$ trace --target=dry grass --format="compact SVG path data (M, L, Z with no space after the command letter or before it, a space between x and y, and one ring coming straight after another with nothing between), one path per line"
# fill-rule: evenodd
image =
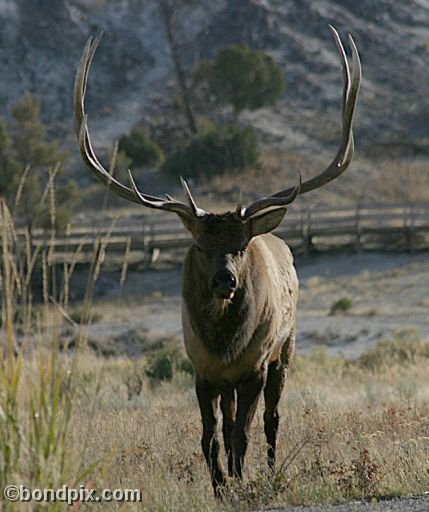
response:
M146 360L134 361L119 359L107 361L90 354L81 357L77 365L78 389L68 442L68 452L72 458L80 458L81 469L98 463L93 476L97 487L136 487L142 489L144 495L143 510L228 510L236 507L241 510L278 505L343 501L365 496L418 493L426 491L429 468L429 424L427 370L428 358L427 345L402 340L399 348L395 342L386 351L386 342L352 363L326 357L323 352L296 360L281 407L282 423L279 451L279 471L272 477L266 470L261 406L253 426L244 484L232 482L226 493L229 500L223 504L215 503L212 497L208 474L199 444L201 426L191 378L188 374L176 373L171 382L163 382L153 388L143 374ZM139 371L143 382L143 388L129 400L128 377ZM396 357L407 351L413 354L412 358L400 360Z
M410 159L406 160L392 160L384 159L379 161L374 161L374 170L372 174L372 178L368 184L366 190L372 200L380 202L410 202L411 204L417 202L424 202L429 200L429 171L427 160Z
M139 510L178 511L252 510L256 507L351 500L357 497L417 493L427 490L429 467L429 388L427 379L428 357L427 345L406 332L394 340L386 341L354 362L328 358L322 350L310 357L298 357L291 371L281 407L282 422L278 458L278 471L271 476L266 469L261 406L253 426L244 483L230 482L224 503L216 503L213 498L208 473L200 448L200 420L191 377L181 363L174 366L172 379L154 385L153 368L147 372L153 358L146 356L136 360L98 357L86 347L85 325L92 317L91 301L94 283L100 272L100 262L96 254L84 305L86 322L74 326L79 340L74 351L68 354L58 351L66 319L60 308L49 305L54 270L46 254L42 259L43 304L35 308L31 297L28 272L34 271L33 255L17 258L13 223L8 214L7 206L2 202L1 218L2 256L1 266L2 316L1 338L4 346L0 360L0 484L21 483L31 488L73 486L85 483L96 488L140 488L144 495ZM79 510L136 510L136 505L114 503L92 504L78 506ZM56 510L51 504L9 504L7 510ZM67 308L68 301L56 284L60 307ZM21 323L15 321L18 304L23 311ZM15 343L18 338L23 342L15 356Z
M406 159L368 159L362 154L342 176L325 187L300 197L294 205L294 208L302 207L352 205L358 203L404 203L427 202L429 198L429 169L427 159L410 158ZM304 156L296 152L266 148L262 153L259 163L253 167L242 171L235 170L200 183L200 190L196 190L198 197L202 195L201 202L205 208L220 211L230 209L242 199L245 203L263 195L273 193L296 184L298 170L301 174L304 181L313 177L323 170L329 162L317 155Z
M214 177L206 182L202 182L202 189L217 198L211 206L210 201L204 203L206 207L212 206L216 209L230 209L241 200L245 203L258 197L295 185L297 181L298 171L303 172L303 179L308 177L308 170L311 166L308 160L296 153L284 151L279 152L271 149L266 149L263 153L258 164L244 171L233 171L221 176ZM218 200L223 201L220 205Z

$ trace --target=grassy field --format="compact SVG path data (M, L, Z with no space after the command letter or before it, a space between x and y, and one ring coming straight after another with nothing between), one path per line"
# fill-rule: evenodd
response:
M193 387L192 372L177 343L157 346L135 359L101 357L87 347L87 326L91 321L93 287L100 274L101 261L95 257L79 317L69 318L68 286L73 266L62 269L61 278L49 263L49 254L19 254L14 243L14 227L5 204L1 201L1 294L0 421L0 488L10 484L23 484L29 488L59 488L66 484L71 487L141 489L144 501L140 505L120 503L87 504L76 502L71 508L62 504L0 502L4 510L130 510L181 511L248 510L269 506L347 501L355 498L421 493L428 490L429 472L429 346L412 330L399 332L391 339L383 340L353 361L328 357L322 349L306 357L296 357L281 405L281 428L277 470L273 476L266 469L261 406L253 425L244 483L231 481L225 491L225 501L218 503L213 499L208 473L200 447L200 419ZM30 284L37 275L41 290Z
M274 477L268 474L265 464L265 443L260 409L253 428L251 447L247 462L246 481L242 484L231 483L231 488L226 491L231 503L241 510L265 506L341 501L364 496L417 493L428 489L429 417L427 403L429 388L427 384L428 347L417 341L404 341L385 342L353 363L325 357L323 353L296 360L282 404L282 430L280 440L279 467ZM176 372L170 382L163 382L151 387L146 380L138 396L130 393L130 384L138 373L144 375L145 360L135 362L133 367L129 361L102 362L93 356L78 366L82 374L78 381L92 382L95 407L84 398L72 420L75 443L90 433L83 466L89 466L96 460L103 460L100 466L98 485L111 486L123 482L143 489L148 510L213 510L216 503L212 500L207 471L199 446L200 426L198 411L192 388L192 378L185 372Z

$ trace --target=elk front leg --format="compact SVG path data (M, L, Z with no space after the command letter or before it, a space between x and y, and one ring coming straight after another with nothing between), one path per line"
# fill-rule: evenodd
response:
M201 414L203 429L203 433L201 442L203 452L209 468L213 487L215 495L219 498L221 488L225 483L225 478L219 460L219 443L217 433L219 402L219 391L211 384L206 380L202 379L197 376L196 381L196 392L199 404Z
M221 407L223 419L223 431L224 445L228 461L228 475L233 477L233 466L232 447L231 443L233 427L234 427L236 404L235 391L233 385L229 386L225 386L222 390L221 395Z
M259 397L265 384L266 376L266 367L253 374L248 378L237 385L237 411L235 424L233 429L232 438L233 468L233 475L241 479L245 454L247 449L249 438L249 431L256 409Z

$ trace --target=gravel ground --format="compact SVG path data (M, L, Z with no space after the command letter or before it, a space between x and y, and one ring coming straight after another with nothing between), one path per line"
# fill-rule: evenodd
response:
M263 512L429 512L429 495L421 496L381 501L377 502L354 502L347 504L328 506L295 507L283 508L279 508L266 510Z

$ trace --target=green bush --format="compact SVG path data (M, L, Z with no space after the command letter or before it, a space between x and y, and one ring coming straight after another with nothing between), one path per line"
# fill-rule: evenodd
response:
M161 148L145 134L142 129L136 128L131 131L128 135L124 135L120 138L118 147L119 151L124 153L131 159L133 164L138 166L149 165L158 165L163 159L163 153Z
M333 303L330 310L329 314L334 315L340 313L344 313L348 311L352 306L352 301L350 298L346 297L342 297Z
M189 144L170 155L163 166L163 171L174 177L181 176L193 178L209 177L222 174L231 169L243 169L256 163L259 156L256 134L252 128L248 127L242 128L235 125L230 125L224 128L215 128L200 136L195 137Z
M83 325L95 323L99 322L102 318L101 314L88 309L88 307L81 307L71 312L70 315L71 318L76 324Z
M148 356L147 365L145 369L145 373L152 385L163 381L171 381L178 372L193 374L193 368L188 358L186 358L178 348L174 346L166 346L162 348L154 351Z

